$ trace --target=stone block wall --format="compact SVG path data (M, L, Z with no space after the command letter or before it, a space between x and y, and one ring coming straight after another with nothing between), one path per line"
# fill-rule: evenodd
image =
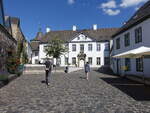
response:
M9 51L11 50L15 50L16 51L17 46L17 42L16 41L9 33L4 27L0 25L0 71L6 71L6 61L8 54L9 56Z

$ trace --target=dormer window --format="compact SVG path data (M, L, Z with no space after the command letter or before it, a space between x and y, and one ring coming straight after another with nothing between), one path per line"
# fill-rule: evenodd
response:
M76 38L79 40L80 40L80 37Z

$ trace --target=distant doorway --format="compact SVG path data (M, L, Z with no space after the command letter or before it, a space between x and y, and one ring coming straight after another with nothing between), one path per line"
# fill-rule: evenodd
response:
M78 56L78 67L84 67L86 57L86 53L85 55L83 51L82 51L78 54L77 58Z
M80 60L79 63L79 67L84 67L84 62L85 64L84 60Z

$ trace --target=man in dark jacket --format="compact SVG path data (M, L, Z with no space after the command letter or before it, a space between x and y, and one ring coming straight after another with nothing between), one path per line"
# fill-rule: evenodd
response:
M46 74L46 84L49 85L49 80L52 70L52 63L47 59L45 63L46 69L45 68Z
M87 77L87 80L89 80L89 78L90 66L88 62L86 63L84 69L85 67L85 73Z

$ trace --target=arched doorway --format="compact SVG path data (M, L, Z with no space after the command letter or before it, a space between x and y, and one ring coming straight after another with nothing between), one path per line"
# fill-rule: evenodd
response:
M77 57L78 57L78 67L84 67L85 64L86 54L83 53L85 52L80 52Z
M85 61L84 60L80 60L79 63L79 67L84 67Z

